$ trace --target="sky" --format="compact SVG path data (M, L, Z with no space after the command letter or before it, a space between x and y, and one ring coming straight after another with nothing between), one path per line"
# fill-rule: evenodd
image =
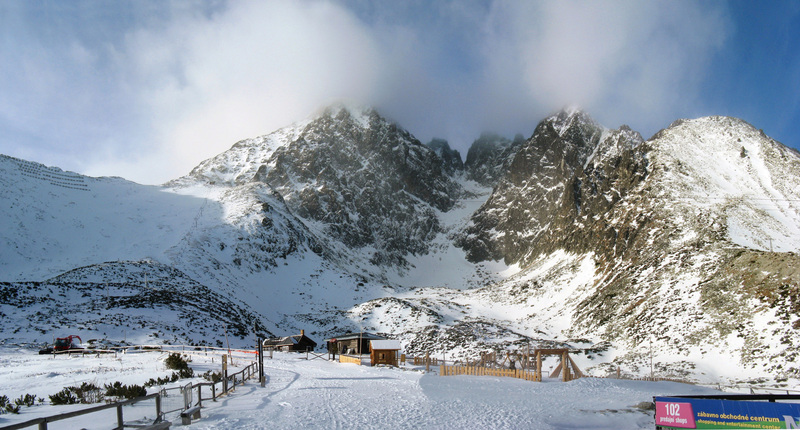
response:
M384 1L348 0L311 1L7 0L0 2L0 153L92 176L119 176L143 184L159 184L188 173L195 165L228 149L238 140L260 136L309 117L328 105L340 102L372 106L423 141L442 137L465 156L470 144L484 131L529 137L541 119L567 106L579 106L608 128L627 124L647 138L679 118L724 115L741 117L785 145L800 149L800 1L506 1L502 0Z

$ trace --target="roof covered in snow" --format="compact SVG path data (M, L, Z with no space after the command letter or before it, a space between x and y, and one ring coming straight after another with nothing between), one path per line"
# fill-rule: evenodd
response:
M369 343L372 350L400 350L401 348L400 341L396 340L373 340Z

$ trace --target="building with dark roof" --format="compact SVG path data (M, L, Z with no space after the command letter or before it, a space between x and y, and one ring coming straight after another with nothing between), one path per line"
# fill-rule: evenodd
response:
M304 330L301 330L300 334L298 335L267 339L263 341L264 348L282 351L299 352L314 351L314 349L317 345L317 343L305 335Z
M369 342L373 340L385 340L386 338L376 334L365 332L359 333L348 333L340 336L336 336L326 340L328 351L340 354L366 354L370 352Z

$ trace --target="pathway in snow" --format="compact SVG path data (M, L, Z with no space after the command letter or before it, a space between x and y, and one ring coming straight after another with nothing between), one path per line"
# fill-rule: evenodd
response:
M375 368L313 360L309 361L287 357L265 362L268 379L265 389L254 383L238 389L233 395L203 411L203 418L191 425L196 429L324 428L329 429L400 428L507 428L568 429L577 428L611 429L628 428L654 428L652 411L642 411L634 406L641 402L652 401L652 395L697 393L711 390L693 386L663 382L658 383L587 378L567 383L552 381L537 383L510 378L462 376L441 377L434 373L424 374L418 371L387 368Z

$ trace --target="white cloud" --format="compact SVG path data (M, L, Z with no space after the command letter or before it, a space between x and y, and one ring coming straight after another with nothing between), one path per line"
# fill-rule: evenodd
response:
M328 3L276 2L236 2L223 12L209 17L190 14L179 17L164 29L142 29L128 38L127 46L128 56L119 60L131 64L129 79L138 89L137 104L151 115L152 124L162 142L160 155L171 159L186 172L203 159L225 150L237 140L267 133L304 117L325 103L343 99L366 102L381 73L381 56L370 35L352 15L340 6Z
M446 138L463 153L482 130L529 134L544 115L568 104L579 104L609 127L625 122L645 132L667 125L693 104L713 53L721 47L729 30L724 12L717 3L673 2L522 2L498 0L490 3L455 1L425 4L306 1L233 2L194 8L181 4L132 2L128 7L138 11L129 23L107 37L114 27L106 22L95 37L77 37L78 26L94 22L77 20L46 40L34 25L16 36L19 46L4 56L18 60L15 68L0 65L4 98L0 103L0 124L13 123L21 136L32 135L32 150L15 154L96 175L117 175L145 183L159 183L186 173L201 160L219 154L238 140L264 134L307 116L323 105L342 99L376 106L424 141L435 136ZM65 158L36 156L36 151L70 155Z
M579 105L602 119L620 122L607 125L615 126L626 120L646 128L668 124L666 118L679 112L696 101L696 90L705 77L710 57L722 46L729 31L723 13L712 4L691 2L575 1L533 3L500 1L495 3L488 21L488 33L484 50L492 82L506 82L507 88L527 90L528 99L536 105L552 110L569 104Z

